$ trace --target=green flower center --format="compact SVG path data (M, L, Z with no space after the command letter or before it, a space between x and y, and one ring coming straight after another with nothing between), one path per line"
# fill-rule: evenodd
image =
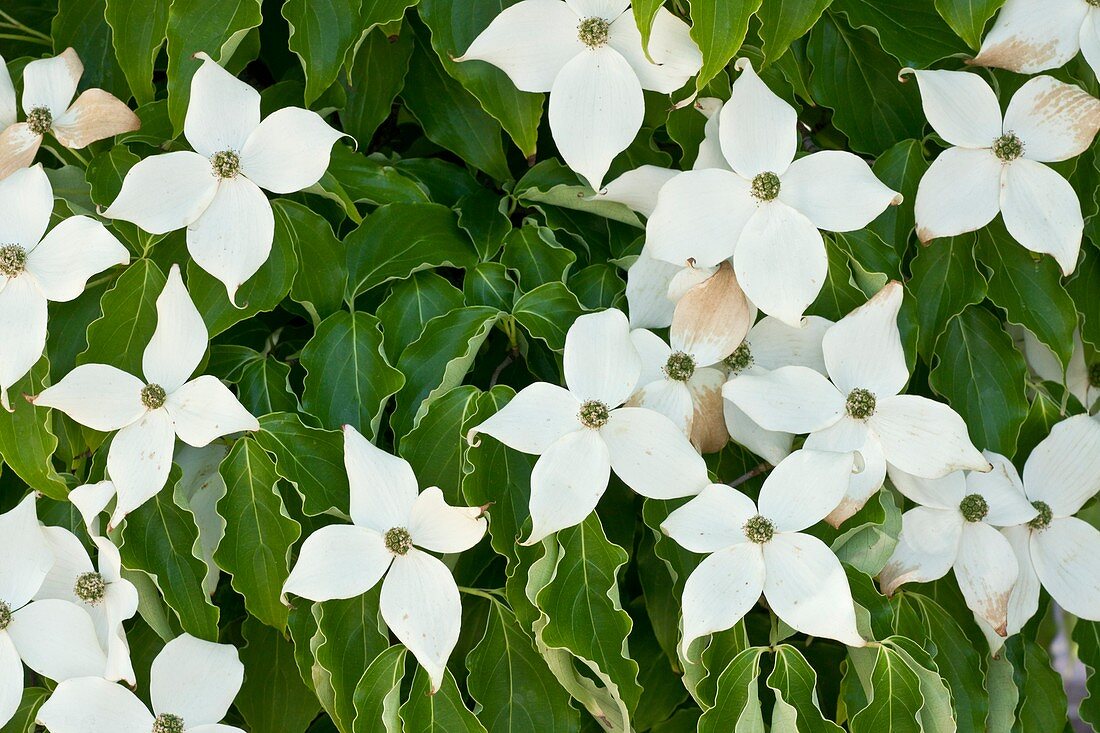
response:
M142 389L140 397L142 404L148 409L153 410L161 408L164 404L166 400L167 394L164 388L156 384L148 384Z
M1100 360L1091 365L1089 372L1089 384L1093 387L1100 388ZM1100 3L1100 0L1096 1Z
M695 363L692 356L683 352L675 352L669 356L664 369L667 376L671 379L677 381L687 381L694 374L695 368Z
M777 198L780 192L781 184L779 176L772 172L763 172L758 174L752 179L751 186L751 193L758 201L762 202L771 201Z
M40 106L32 109L27 115L27 124L29 129L36 135L43 135L50 130L53 120L51 111L46 107Z
M753 365L754 359L749 343L747 341L741 343L724 361L729 372L729 376L737 376Z
M105 595L107 586L106 582L101 574L94 572L85 572L78 576L75 583L74 590L75 595L83 601L91 605L95 605L102 601Z
M775 531L774 523L770 520L763 516L758 514L747 520L743 526L743 531L746 537L751 541L758 544L763 544L769 541L773 538Z
M27 256L26 250L21 246L17 244L8 244L0 246L0 274L9 278L13 278L18 276L25 271Z
M609 38L610 24L608 21L600 17L589 17L582 20L578 26L578 37L581 42L590 48L594 49L599 48L607 44Z
M402 556L406 554L413 546L411 535L407 529L403 527L395 527L388 530L384 536L384 543L388 551L395 555Z
M237 152L230 150L226 150L214 154L210 159L213 174L220 179L228 179L236 177L240 172L240 158Z
M1013 132L1008 132L994 140L992 147L993 153L1003 162L1008 163L1020 158L1024 150L1024 143Z
M876 407L876 399L874 394L868 390L861 388L855 388L849 394L846 400L846 410L848 415L855 419L862 420L866 420L874 414Z
M971 523L980 521L985 518L989 510L989 506L987 500L982 496L978 494L970 494L963 498L959 506L960 511L966 521Z
M154 721L151 733L183 733L184 729L184 721L180 716L169 713L162 713L157 715Z
M597 429L601 428L608 422L610 411L607 405L597 400L588 400L582 404L578 416L579 421L586 427L593 429Z
M1053 512L1051 508L1047 503L1040 501L1036 501L1031 504L1038 512L1037 516L1028 522L1028 526L1033 529L1039 531L1045 530L1051 524L1053 517Z
M4 630L9 626L12 619L12 611L9 604L7 602L0 600L0 631Z

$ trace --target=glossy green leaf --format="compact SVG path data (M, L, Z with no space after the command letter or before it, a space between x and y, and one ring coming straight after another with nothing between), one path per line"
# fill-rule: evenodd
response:
M355 54L354 64L350 68L347 83L347 105L339 112L344 131L350 134L364 149L369 144L377 129L391 114L393 101L403 87L414 45L411 32L407 30L389 37L382 29L377 28L367 33Z
M311 645L316 663L325 673L332 692L332 700L321 700L340 733L353 733L356 714L354 696L359 681L369 664L389 647L387 635L383 633L378 610L380 584L364 594L347 600L333 600L314 605L314 614L317 620L318 636Z
M463 293L444 277L432 271L421 271L404 280L396 282L391 286L390 293L377 309L378 318L385 324L383 339L386 351L392 360L397 361L407 346L419 338L428 322L463 305Z
M359 37L360 0L286 0L281 11L290 28L289 47L300 59L305 72L305 101L307 107L334 82L344 62L345 56Z
M50 409L34 406L21 396L38 394L46 385L45 378L49 370L49 362L43 357L24 378L8 389L13 412L0 409L0 457L7 468L14 472L33 489L57 500L65 500L69 491L64 481L54 468L50 459L58 444L57 436L52 432L52 415Z
M276 413L260 417L261 430L255 434L256 442L275 457L275 469L279 476L292 484L302 498L305 514L312 516L335 509L347 514L349 507L349 487L343 459L343 438L340 432L320 429L305 425L297 414Z
M987 22L1005 2L1005 0L936 0L935 6L940 15L948 24L972 49L976 50L980 48L982 35Z
M690 6L691 36L702 52L703 64L696 76L696 90L701 89L733 60L747 33L750 18L761 6L763 0L747 0L743 2L696 2Z
M973 252L974 238L971 234L936 241L921 250L911 264L912 276L907 287L917 303L918 330L918 352L927 359L951 318L962 312L967 306L980 303L986 295L987 283L978 270Z
M247 644L241 649L240 656L245 668L245 681L234 702L252 731L271 733L301 733L318 714L320 706L312 690L305 685L299 676L293 656L293 645L278 632L260 623L255 618L246 618L242 628L242 634Z
M760 647L753 647L742 652L723 670L718 680L718 696L713 707L705 711L699 722L698 733L716 733L732 730L736 733L761 733L765 731L759 695L759 676L761 669L761 659L767 650Z
M919 678L900 654L887 646L880 646L877 651L873 668L870 674L869 704L851 717L850 730L854 733L868 733L886 730L898 733L922 733L922 727L919 721L919 712L924 703L920 690Z
M388 648L372 660L355 688L353 699L355 713L353 733L375 733L380 730L389 733L401 733L399 714L401 684L405 671L406 648L399 644Z
M775 692L775 704L771 721L773 729L817 733L842 732L841 728L823 716L814 694L818 675L797 649L784 643L776 648L773 668L767 679L767 685Z
M142 355L157 326L156 301L164 287L166 278L157 265L148 259L138 259L115 282L114 286L105 293L101 302L102 315L87 328L88 348L77 357L77 364L102 363L117 367L131 374L141 376Z
M339 310L347 279L346 255L344 245L335 235L329 222L315 212L300 204L282 199L273 202L277 236L285 237L296 256L296 266L290 293L291 298L305 307L316 323Z
M106 0L105 17L113 32L112 39L116 57L133 95L139 105L154 101L155 91L153 78L155 61L165 43L170 0Z
M758 13L760 24L759 34L763 44L762 50L767 63L774 62L786 53L792 42L804 35L817 23L825 9L831 4L832 0L775 0L761 3Z
M451 671L445 671L443 683L437 692L430 694L430 683L427 673L419 667L414 677L408 700L400 707L400 717L403 731L422 733L486 733L486 729L465 705Z

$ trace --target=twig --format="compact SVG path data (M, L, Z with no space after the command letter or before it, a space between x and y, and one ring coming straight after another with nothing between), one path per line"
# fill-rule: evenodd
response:
M772 464L765 462L761 463L741 476L728 483L731 488L735 488L753 478L766 472L772 468Z

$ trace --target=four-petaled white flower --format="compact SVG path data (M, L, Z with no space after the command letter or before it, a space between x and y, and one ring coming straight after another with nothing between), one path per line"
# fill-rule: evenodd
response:
M786 366L762 375L743 375L725 385L724 395L764 429L798 434L809 433L805 446L819 450L858 451L863 469L853 476L849 491L828 519L835 527L856 512L884 482L887 462L906 472L927 478L938 478L959 469L990 470L988 462L972 444L963 419L947 405L920 396L899 394L910 377L896 320L904 296L900 282L890 282L871 299L829 328L822 338L822 349L829 378L805 366Z
M349 480L351 525L333 524L316 531L305 540L296 563L284 585L283 592L316 601L359 596L381 581L380 612L388 627L413 654L430 677L434 693L443 682L446 663L460 636L461 606L458 588L448 566L424 550L446 554L462 552L479 543L488 528L481 508L448 505L440 489L431 486L418 494L418 482L408 462L378 449L350 426L344 426L344 459Z
M140 121L124 102L102 89L87 89L73 101L84 67L73 48L68 48L56 57L31 61L24 68L22 106L26 121L17 123L17 103L14 87L4 61L0 56L0 179L32 163L46 133L50 132L63 147L80 150L93 142L140 128Z
M536 543L556 531L581 523L594 509L607 488L611 469L633 490L649 498L668 499L697 494L709 481L706 464L677 426L663 414L641 407L620 407L634 392L642 370L640 357L632 341L626 317L616 309L580 316L567 331L564 355L565 388L541 382L528 385L498 412L469 432L471 445L477 433L486 433L514 449L539 456L531 475L530 513L532 518L532 532L524 544Z
M31 493L10 511L0 515L0 727L8 722L19 707L24 689L24 664L45 677L59 682L74 677L104 675L107 660L97 638L91 617L80 606L58 599L34 600L55 562L50 543L36 516L35 495Z
M862 229L889 205L901 202L901 196L876 179L866 162L850 152L826 150L795 159L799 138L795 110L765 86L746 59L739 59L735 67L742 73L733 85L731 100L722 107L719 122L720 148L731 170L715 168L688 171L675 176L659 189L657 205L646 225L646 242L652 256L681 266L692 260L699 267L713 266L731 257L737 278L749 299L762 311L795 326L821 289L828 269L827 253L819 228L839 232Z
M82 364L31 400L37 405L59 409L81 424L99 431L118 431L108 449L107 472L117 491L117 500L110 524L114 527L129 513L157 494L166 484L171 468L175 438L199 448L222 436L239 431L259 429L259 423L220 380L207 374L187 381L203 359L208 343L208 330L184 285L177 265L173 265L165 286L157 301L157 327L143 354L143 380L106 364Z
M1030 74L1063 66L1081 51L1094 72L1100 75L1100 7L1090 0L1063 0L1053 3L1046 0L1007 0L1001 9L992 28L983 40L980 51L971 63L984 66L1004 68L1020 73Z
M683 596L683 627L682 648L685 658L694 639L732 627L755 605L762 593L772 611L789 626L808 635L834 639L855 647L866 643L857 630L854 606L847 577L836 555L820 539L802 532L832 512L845 493L854 460L853 454L800 449L774 467L761 489L758 503L725 484L713 484L669 515L660 528L686 550L709 554L687 578Z
M989 473L957 471L938 479L919 478L894 469L889 470L891 479L901 493L921 506L905 511L897 546L879 576L883 592L889 595L906 582L927 582L943 577L951 568L969 608L1002 636L1006 635L1009 597L1018 575L1018 564L1009 542L996 528L1013 526L1033 520L1039 514L1025 496L1015 469L1006 457L987 451L984 455L994 467Z
M725 263L714 275L690 290L677 304L670 331L669 344L651 331L639 328L631 332L631 338L641 358L642 370L635 390L627 404L655 410L672 420L702 453L717 452L728 440L723 417L721 390L726 379L724 371L716 366L739 346L752 323L755 312L738 286L731 267Z
M921 242L976 230L990 223L1000 211L1006 228L1014 239L1032 252L1052 254L1065 275L1075 270L1082 237L1083 221L1079 198L1068 181L1044 163L1067 160L1087 150L1100 126L1100 102L1079 88L1044 75L1029 80L1014 94L1002 119L998 99L989 84L975 73L950 71L917 71L903 68L902 75L913 73L921 90L923 109L932 128L952 147L941 153L921 178L915 202L916 231Z
M54 555L55 563L36 595L36 599L53 598L71 602L83 608L91 616L99 641L107 656L104 677L111 681L123 680L132 686L137 683L130 657L130 653L123 622L133 617L137 611L138 595L135 586L121 575L121 559L118 549L107 539L101 536L92 538L98 550L98 571L93 565L83 544L73 533L63 527L45 526L44 530Z
M315 184L327 170L331 147L344 134L331 128L317 113L297 107L282 108L260 121L260 95L254 88L237 79L201 52L202 65L192 79L190 100L184 123L184 135L196 152L178 151L146 158L129 170L116 200L105 211L103 216L130 221L149 233L160 234L186 227L187 249L197 265L225 284L230 300L235 300L235 292L268 260L274 236L274 216L270 203L261 188L279 194L299 191Z
M60 302L71 301L80 295L91 276L113 265L128 263L130 253L101 223L87 216L71 216L46 233L54 203L52 187L41 165L16 171L0 182L0 345L0 405L10 411L8 389L26 375L42 356L47 339L48 301Z
M642 126L644 110L643 89L669 94L680 88L702 65L702 55L690 36L688 26L662 6L656 13L648 48L651 62L646 56L628 0L521 0L499 14L456 61L483 60L503 70L519 90L538 93L550 92L549 124L555 143L565 162L598 192L613 158L628 147Z
M244 733L240 728L219 723L226 715L243 682L244 668L234 646L201 640L184 633L166 644L153 661L150 673L150 697L153 712L129 689L101 678L85 677L62 682L38 712L37 723L53 733Z

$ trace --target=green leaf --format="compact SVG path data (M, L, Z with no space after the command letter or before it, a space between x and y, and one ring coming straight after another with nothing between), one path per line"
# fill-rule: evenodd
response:
M858 513L844 523L848 528L832 542L831 548L843 562L870 576L877 575L885 565L896 547L901 528L902 513L892 493L883 490L869 500Z
M938 338L946 329L950 319L962 312L968 306L978 304L985 298L987 283L978 270L973 253L974 235L964 235L937 241L921 249L911 264L912 276L907 286L916 303L919 328L918 337L918 353L928 361Z
M75 48L84 68L80 82L82 88L95 87L106 90L125 101L130 98L125 76L116 59L112 42L112 30L105 17L106 9L106 0L59 0L51 28L54 52L58 55L68 47Z
M620 270L612 264L593 264L570 276L568 280L569 289L574 293L582 306L588 309L596 309L616 307L622 307L625 302L625 281L620 275Z
M466 665L469 671L467 682L470 694L479 706L479 718L492 733L539 733L546 731L566 733L579 730L580 718L577 711L570 706L568 696L536 650L533 641L518 623L514 614L496 599L489 601L489 611L485 634L467 656Z
M405 381L396 398L397 406L389 423L397 436L404 436L417 425L433 401L463 381L485 339L500 317L500 312L490 307L477 306L456 309L428 322L420 338L405 349L398 362L398 369L405 375Z
M761 669L761 658L768 649L761 647L753 647L743 651L734 658L719 676L717 685L718 693L714 706L706 710L698 722L698 733L761 733L765 731L761 710L758 679Z
M1100 669L1100 623L1078 618L1073 627L1072 638L1077 645L1077 655L1081 662L1088 667L1088 675L1086 683L1087 696L1080 702L1079 713L1081 719L1096 728L1100 725L1100 678L1097 674Z
M353 727L353 733L377 733L381 722L384 733L401 733L399 713L401 686L405 671L406 648L397 643L385 650L372 661L357 684L353 698L354 707L356 712Z
M761 4L758 13L760 24L759 34L766 63L770 64L783 56L794 41L804 35L817 23L825 9L831 4L832 0L771 0Z
M391 115L393 102L403 87L414 45L411 32L406 29L389 37L382 29L377 28L367 33L356 53L347 84L347 104L338 112L344 131L351 135L363 149L367 149L377 129Z
M896 250L899 256L906 252L910 236L915 228L914 205L918 183L930 165L924 158L922 144L916 140L905 140L892 146L876 159L872 167L874 174L884 183L903 195L903 202L897 206L890 206L869 225L869 229L875 232Z
M457 226L457 218L451 210L438 204L394 203L382 207L366 218L363 224L346 237L349 278L346 298L350 299L390 280L406 278L414 272L439 266L470 267L477 263L477 253L465 232Z
M292 299L305 307L316 324L340 309L347 280L347 271L345 247L332 231L332 227L326 219L303 205L284 199L276 199L273 204L277 236L284 236L295 253L297 264L290 293Z
M300 417L292 413L274 413L260 418L261 429L255 435L256 442L275 457L275 469L278 475L293 485L303 500L303 511L311 517L336 509L347 516L349 509L349 486L343 459L343 439L340 432L320 429L304 425Z
M834 321L838 320L868 300L866 295L855 285L849 263L850 257L828 237L825 241L828 260L828 273L820 293L806 313L824 317Z
M296 666L293 645L280 634L251 617L246 617L242 627L242 635L247 643L239 652L245 671L244 683L234 703L251 730L260 733L302 733L321 709L314 692L303 683Z
M935 61L956 54L967 54L967 48L952 31L936 11L932 0L835 0L829 10L844 14L852 28L869 27L879 39L882 48L900 62L884 69L893 74L898 66L911 66L917 68L926 68Z
M986 449L1013 456L1021 426L1028 413L1026 394L1027 369L1021 354L1014 347L1011 338L993 315L977 306L970 306L950 321L935 350L938 362L931 372L930 383L966 421L974 443Z
M510 311L516 295L516 285L510 278L506 267L498 262L483 262L468 270L463 282L463 293L466 303L470 305L483 305L493 307L503 311Z
M459 217L458 222L460 227L465 230L473 241L482 261L491 260L500 249L506 236L513 228L508 215L509 199L500 197L497 193L483 188L478 188L473 192L462 197L457 204Z
M220 567L232 576L232 585L244 598L246 609L261 622L280 630L284 629L287 622L287 609L280 600L282 587L289 573L288 559L291 548L301 534L301 526L288 515L277 485L279 479L274 463L264 450L253 441L246 438L238 440L219 468L227 487L227 492L217 504L217 511L226 521L225 535L214 554L214 559Z
M59 443L52 429L52 411L48 408L36 407L20 396L38 394L46 385L46 377L49 371L49 362L44 356L23 378L9 389L9 397L13 411L0 409L0 454L4 464L18 475L27 485L51 498L63 501L67 500L68 489L52 465L51 458Z
M138 259L123 273L101 299L101 316L89 325L87 333L88 348L77 356L77 364L102 363L117 367L133 375L142 375L142 355L156 328L156 302L166 282L165 276L151 259Z
M456 63L452 59L461 55L500 12L513 4L512 0L465 0L461 4L447 0L421 0L417 7L419 15L430 30L431 43L445 71L476 97L485 111L497 120L525 157L533 159L535 154L539 123L542 116L544 95L520 91L502 70L485 62L479 61Z
M954 733L957 728L950 692L945 681L940 675L931 655L915 641L901 636L891 636L883 642L903 660L918 678L920 695L923 701L919 714L921 733Z
M382 351L382 336L378 319L368 313L339 311L323 321L302 351L301 362L306 371L302 402L305 410L319 419L323 426L334 428L349 424L367 436L375 436L382 412L390 396L398 392L406 381L401 373L390 365Z
M1019 690L1019 702L1016 713L1017 722L1013 729L1023 733L1033 731L1063 731L1067 726L1067 699L1060 674L1052 668L1049 652L1034 641L1018 634L1006 642L1004 652L1013 665L1016 685Z
M878 648L870 678L870 700L868 705L859 711L851 718L850 729L853 733L876 733L881 730L893 733L922 733L918 715L924 703L920 690L919 678L899 653L884 644Z
M429 321L463 305L463 293L446 279L432 271L419 271L408 278L393 284L389 294L376 311L384 330L383 340L387 354L395 361L399 359L404 350L422 334L424 328Z
M964 39L971 48L975 50L980 48L983 31L987 22L1000 7L1004 4L1005 0L935 0L935 7L941 16L960 37Z
M517 273L517 280L522 291L529 291L541 285L555 281L564 281L567 272L577 258L572 251L560 245L552 230L539 226L526 226L513 230L505 237L501 263Z
M359 681L369 664L389 647L388 638L379 625L378 600L381 586L380 582L366 593L348 600L332 600L314 605L314 614L317 619L320 640L312 643L316 664L327 673L333 696L326 707L340 733L352 733L356 712L354 696Z
M409 462L421 486L435 486L441 489L447 501L453 505L462 505L461 484L464 474L464 455L468 447L464 426L471 413L476 409L476 400L481 393L478 388L470 385L462 385L452 389L431 403L421 420L400 444L400 455Z
M433 695L430 691L430 681L427 674L422 668L418 668L414 677L408 700L400 707L400 717L405 733L480 733L486 733L486 729L478 720L473 713L466 708L453 676L449 670L445 670L442 685Z
M144 571L152 577L169 607L175 612L183 629L194 636L211 641L218 641L219 609L211 603L202 586L207 569L200 557L199 532L193 515L174 500L174 489L181 475L179 468L174 466L166 487L136 510L128 514L120 535L119 549L124 567Z
M333 149L330 165L326 176L330 177L344 189L346 195L357 201L380 205L392 203L427 203L429 199L427 187L382 157L367 157L353 151L345 145L336 145ZM407 162L429 162L437 159L415 159ZM362 223L361 217L355 222Z
M775 692L775 705L772 716L772 729L802 733L842 733L842 729L824 717L817 703L815 689L818 675L801 654L792 646L783 643L776 648L774 667L767 679L767 685Z
M308 107L335 81L346 55L360 35L359 0L286 0L281 11L289 26L289 48L300 58L305 74L305 102Z
M155 100L155 89L153 79L155 62L165 42L169 10L172 0L106 0L105 19L113 31L112 41L118 63L138 104L146 104Z
M529 334L543 341L552 349L559 352L564 349L566 333L576 318L583 314L585 310L572 292L562 282L551 282L534 289L517 299L512 311L513 315Z
M741 2L695 2L690 5L691 26L690 33L702 52L703 64L696 76L696 90L701 90L728 65L737 53L746 35L750 18L761 6L763 0L745 0Z
M663 0L635 0L631 5L634 20L639 30L642 40L642 46L648 57L649 53L648 49L653 25L656 14L663 4Z
M19 704L9 721L0 728L0 733L33 733L36 729L36 717L39 709L50 695L50 690L40 687L27 687L22 690L22 696Z
M289 385L290 368L288 365L269 356L264 357L257 354L257 358L251 360L243 365L237 379L238 399L252 415L262 415L282 411L297 411L298 402Z
M1081 317L1081 338L1100 349L1100 249L1086 247L1083 260L1079 264L1075 273L1065 286L1073 299L1078 312Z

